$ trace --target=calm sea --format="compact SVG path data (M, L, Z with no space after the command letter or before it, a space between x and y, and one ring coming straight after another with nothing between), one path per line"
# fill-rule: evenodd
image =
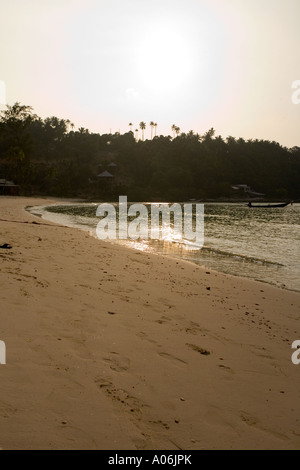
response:
M246 204L208 203L204 206L204 223L205 241L202 249L196 249L193 245L176 241L176 233L171 230L167 240L116 240L111 243L117 243L143 251L166 255L190 261L218 271L261 281L287 289L300 291L300 203L284 208L262 209L248 208ZM98 204L83 204L72 204L56 205L45 207L31 207L30 211L34 214L51 221L89 231L92 235L96 235L96 227L99 221L96 215Z

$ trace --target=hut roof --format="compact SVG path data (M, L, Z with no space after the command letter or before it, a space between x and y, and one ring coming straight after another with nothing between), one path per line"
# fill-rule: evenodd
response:
M104 178L113 178L114 176L112 174L105 170L105 171L97 175L97 177Z
M0 185L3 186L17 186L13 181L9 181L5 179L0 179Z

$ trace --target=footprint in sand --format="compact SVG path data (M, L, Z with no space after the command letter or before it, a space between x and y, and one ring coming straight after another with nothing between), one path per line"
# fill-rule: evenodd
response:
M10 418L19 410L6 402L2 401L0 403L0 417L6 418Z
M178 362L182 363L187 364L187 362L177 357L165 352L161 352L157 354L160 354L158 355L164 358L168 359L175 363Z
M158 301L163 305L169 308L175 308L175 305L171 304L168 299L164 298L158 298Z
M189 334L196 335L201 331L200 325L198 323L190 321L189 326L187 326L184 330L185 332Z
M218 367L223 370L228 372L232 374L234 374L234 371L228 366L222 364L221 363Z
M155 425L161 428L168 430L170 427L169 425L161 420L155 420L157 421L151 420L148 422L153 425Z
M257 424L257 420L253 417L247 413L246 412L242 412L240 416L241 420L244 421L247 425L252 426L256 425Z
M161 317L161 318L157 320L155 320L156 323L163 324L168 322L171 321L171 318L168 317L164 315L162 316Z
M188 343L186 343L186 345L195 351L201 354L202 355L203 355L207 356L211 354L210 351L207 350L196 345Z
M123 372L129 369L130 365L130 361L129 359L125 357L121 357L118 353L114 352L111 352L109 357L107 357L103 358L105 362L107 362L110 366L111 370L113 370L117 372Z
M148 335L144 332L140 332L136 334L136 336L144 340L146 340L151 343L156 344L158 344L157 341L154 340L148 337Z
M116 388L112 382L108 379L104 377L97 377L95 380L96 385L103 390L107 397L111 399L112 401L117 402L128 412L133 416L137 415L137 414L141 413L142 409L148 406L148 405L132 395L125 390L120 388Z
M244 411L242 411L240 415L241 420L246 424L249 426L253 427L268 434L284 441L289 440L289 438L285 435L279 432L275 429L271 429L266 427L261 424L260 424L259 420L252 416L248 413Z

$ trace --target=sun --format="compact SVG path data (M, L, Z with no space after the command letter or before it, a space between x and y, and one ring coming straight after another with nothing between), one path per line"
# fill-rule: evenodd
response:
M189 77L192 72L193 63L192 58L191 44L189 44L188 37L174 25L162 25L150 31L142 41L139 49L138 68L138 72L141 83L152 90L158 92L172 92L186 86Z

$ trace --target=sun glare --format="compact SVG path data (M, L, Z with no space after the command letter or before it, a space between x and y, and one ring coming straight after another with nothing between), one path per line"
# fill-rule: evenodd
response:
M172 91L185 85L192 69L191 46L188 42L187 37L179 31L173 26L165 26L157 28L149 34L147 34L145 39L142 43L139 51L138 66L140 79L143 85L155 91L161 92Z

